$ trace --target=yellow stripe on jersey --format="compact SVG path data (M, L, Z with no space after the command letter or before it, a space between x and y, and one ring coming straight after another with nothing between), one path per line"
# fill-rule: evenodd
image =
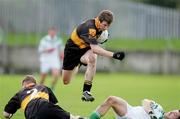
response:
M79 37L77 34L76 30L75 28L71 35L71 39L75 44L79 46L80 49L86 48L87 46L87 44L80 38Z
M49 95L47 93L43 92L39 92L35 95L32 95L32 94L28 96L22 101L21 106L21 107L24 111L27 105L32 99L41 98L49 100Z
M100 27L100 22L98 18L96 16L95 21L95 25L98 30Z

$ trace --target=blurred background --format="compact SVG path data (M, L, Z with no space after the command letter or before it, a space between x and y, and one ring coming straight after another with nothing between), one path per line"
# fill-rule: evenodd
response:
M54 92L60 101L60 105L66 110L78 115L87 116L110 95L115 95L123 98L133 105L139 105L141 100L145 98L153 99L163 105L165 112L174 109L179 109L180 99L179 91L180 89L180 9L180 0L0 0L0 112L3 112L4 107L7 102L21 86L21 81L26 74L33 74L39 79L40 62L39 61L38 46L41 39L43 37L47 34L48 28L53 26L58 28L58 36L62 38L64 43L65 44L73 28L85 20L95 17L101 10L108 9L114 13L115 19L109 29L110 36L108 42L107 42L101 46L112 51L123 51L127 54L123 61L117 61L110 58L98 57L97 70L93 84L92 94L97 98L93 103L85 103L80 100L84 74L80 73L74 78L77 80L72 80L72 83L67 86L61 82L57 84L56 90ZM22 111L18 111L13 117L13 119L24 119ZM112 110L102 119L115 119L114 114ZM52 78L49 75L46 85L49 86ZM85 68L81 66L81 72L84 72ZM0 119L4 119L0 113Z
M58 35L62 37L65 43L74 27L76 26L85 20L94 17L103 9L109 9L114 12L115 19L109 30L110 36L109 40L103 47L109 50L115 51L120 50L125 51L127 55L125 60L121 62L106 58L99 57L98 62L97 71L116 72L129 72L163 74L180 74L180 1L178 0L0 0L0 73L14 73L39 72L39 59L37 48L40 40L47 32L48 28L54 26L59 29Z

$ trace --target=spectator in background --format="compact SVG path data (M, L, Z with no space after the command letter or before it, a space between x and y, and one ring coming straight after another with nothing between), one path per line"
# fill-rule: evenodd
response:
M38 50L40 54L40 84L44 84L46 77L49 71L51 71L53 78L51 86L51 89L54 89L56 83L60 75L61 69L61 65L63 57L63 52L64 46L62 40L62 39L57 37L57 29L54 27L50 27L48 31L48 35L47 35L41 39Z

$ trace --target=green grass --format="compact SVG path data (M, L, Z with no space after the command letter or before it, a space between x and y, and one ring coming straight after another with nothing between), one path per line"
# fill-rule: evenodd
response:
M96 98L95 102L89 103L80 101L82 87L83 83L83 79L84 75L80 74L75 77L70 84L66 86L62 84L62 80L59 81L56 88L55 93L59 101L59 104L66 110L78 115L87 116L100 104L110 95L114 95L119 96L125 99L132 105L139 105L142 99L146 98L153 99L160 103L164 107L165 111L171 110L172 109L179 108L180 100L179 89L180 91L180 75L149 75L129 74L107 73L109 74L101 73L97 73L95 77L92 90L92 95L93 93ZM13 94L20 89L20 80L24 77L21 75L0 75L0 111L2 113L4 106ZM24 119L23 112L19 110L12 119ZM112 110L102 119L114 119L114 114ZM50 77L48 81L47 79L46 85L49 85ZM2 118L2 115L0 115L0 118Z
M166 39L160 38L162 39L147 39L149 38L141 39L133 39L121 38L118 38L114 39L109 39L107 43L105 43L105 47L108 49L115 50L119 49L131 51L137 50L135 51L161 51L168 50L173 51L180 52L180 39L176 38ZM46 33L40 34L34 34L14 33L8 33L5 38L8 45L12 46L13 45L18 45L22 46L27 45L38 45L38 44L40 40ZM66 41L68 38L68 36L64 35L62 35L62 37L65 44L66 42Z

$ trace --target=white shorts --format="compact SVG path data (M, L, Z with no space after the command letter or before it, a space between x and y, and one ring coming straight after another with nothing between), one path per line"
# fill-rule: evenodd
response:
M127 103L127 112L125 116L121 116L117 115L116 119L150 119L149 115L146 113L142 106L136 106L134 107L130 105Z
M40 63L40 72L43 73L47 73L53 69L57 69L60 70L61 66L61 62L59 60L56 60L52 61L44 61Z

